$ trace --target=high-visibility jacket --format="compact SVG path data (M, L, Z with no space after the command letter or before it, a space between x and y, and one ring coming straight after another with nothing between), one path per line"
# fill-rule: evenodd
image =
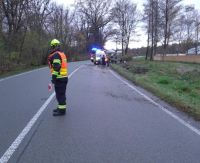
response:
M49 66L51 70L51 74L53 75L57 75L56 76L57 79L62 78L64 78L68 76L68 67L66 55L62 52L58 51L56 51L50 55L49 56L49 60L48 58L49 64ZM54 70L53 65L54 64L56 63L62 65L60 66L60 70L58 71ZM59 54L60 58L61 59L53 59L51 62L51 58L52 58L54 54L57 54L55 53Z

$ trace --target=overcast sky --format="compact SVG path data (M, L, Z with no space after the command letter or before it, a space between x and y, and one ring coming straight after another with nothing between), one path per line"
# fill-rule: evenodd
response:
M198 0L183 0L183 3L186 4L193 4L196 6L194 7L200 9L200 1ZM69 5L74 3L75 0L54 0L59 4L63 4L67 6L69 6ZM132 1L138 4L138 5L142 5L146 0L134 0Z
M134 42L130 43L130 48L140 47L142 46L146 46L146 38L145 40L146 36L145 35L141 33L142 36L140 37L138 42ZM200 11L200 0L184 0L181 2L185 5L189 5L194 4L196 9L199 9ZM62 4L62 5L70 7L70 5L72 5L73 4L75 0L55 0L58 4ZM146 0L132 0L133 2L137 4L139 9L141 10L142 9L141 7ZM107 41L105 48L111 49L115 49L115 45L116 47L115 43L109 41L108 43Z

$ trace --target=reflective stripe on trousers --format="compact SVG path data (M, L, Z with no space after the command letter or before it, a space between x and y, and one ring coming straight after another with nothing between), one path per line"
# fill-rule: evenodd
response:
M63 82L65 81L62 81L56 80L55 84L54 87L55 85L56 98L58 102L58 109L66 109L66 91L67 81Z

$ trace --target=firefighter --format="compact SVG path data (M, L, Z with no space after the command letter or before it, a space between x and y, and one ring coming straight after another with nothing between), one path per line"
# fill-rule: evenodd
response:
M110 59L108 55L107 54L105 59L107 67L109 67Z
M58 105L56 109L53 110L53 114L54 116L58 116L65 115L66 111L66 88L68 81L68 71L67 60L66 56L60 49L60 41L56 40L58 39L53 39L50 43L51 48L51 52L48 58L48 63L51 70L52 78L52 80L51 80L54 85L56 96L57 102L58 100Z
M105 55L103 55L102 58L102 65L106 65L106 63L105 58L106 60Z

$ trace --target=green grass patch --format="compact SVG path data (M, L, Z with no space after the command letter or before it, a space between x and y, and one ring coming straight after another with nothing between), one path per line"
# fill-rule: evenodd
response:
M140 58L138 59L133 59L133 61L128 62L124 64L112 64L111 67L116 71L123 76L136 84L141 86L155 94L157 96L166 101L172 105L194 117L196 120L200 120L200 65L196 64L193 64L170 62L146 61ZM143 69L141 72L136 70L142 67Z
M158 84L169 84L170 82L168 78L166 77L159 77L158 80Z

